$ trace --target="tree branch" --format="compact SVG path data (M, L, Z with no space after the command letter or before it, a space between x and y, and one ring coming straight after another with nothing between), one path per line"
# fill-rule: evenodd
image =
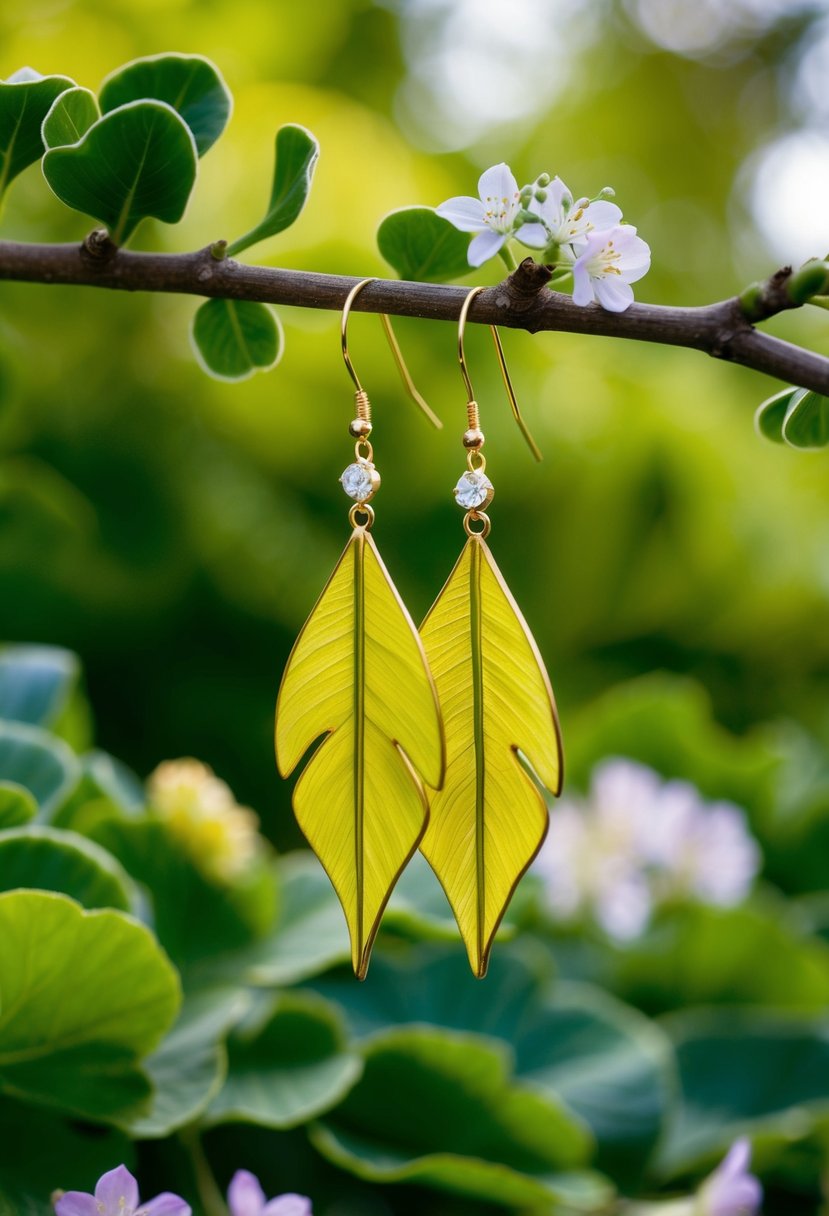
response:
M668 307L636 303L623 313L608 312L597 305L579 307L568 296L547 289L551 270L528 259L502 283L481 293L470 308L469 321L535 331L556 331L600 335L693 348L829 396L829 359L756 330L745 313L758 321L797 305L785 291L790 270L780 271L755 291L752 306L737 297L702 307ZM211 248L184 254L136 253L115 248L104 235L94 233L82 244L46 245L0 242L0 279L55 284L94 286L119 290L165 292L246 300L311 308L339 310L357 278L254 266L215 256ZM456 322L468 288L378 279L364 290L354 302L354 310Z

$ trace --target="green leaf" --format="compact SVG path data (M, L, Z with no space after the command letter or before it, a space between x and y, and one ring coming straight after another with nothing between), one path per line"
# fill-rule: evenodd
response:
M152 217L171 223L181 220L196 178L197 160L195 142L188 126L171 106L159 101L136 101L113 110L91 126L78 144L48 149L43 160L44 177L56 195L69 206L105 223L116 245L126 241L143 218Z
M377 233L377 243L381 254L402 279L432 282L443 282L468 275L471 271L468 259L469 234L461 232L447 220L428 207L410 207L393 211L382 220Z
M753 1010L694 1011L665 1018L665 1024L676 1044L683 1103L659 1156L660 1173L670 1177L707 1164L714 1155L727 1148L739 1134L750 1133L787 1142L808 1136L817 1118L829 1116L829 1041L824 1020L795 1019Z
M210 980L230 980L256 987L273 988L299 983L351 958L349 940L340 905L332 886L316 857L306 849L279 859L276 866L279 894L278 919L267 936L247 947L215 960L200 976Z
M145 799L143 786L137 777L122 763L104 752L95 750L79 757L81 772L80 780L70 794L60 805L50 819L54 826L71 829L84 835L94 835L98 825L113 818L134 817L145 810Z
M783 440L790 446L804 450L811 450L823 448L829 445L829 399L814 392L802 390L792 397L784 418L782 429Z
M769 895L764 899L732 909L695 905L666 910L658 916L650 930L639 941L617 949L612 972L613 990L651 1013L697 1004L759 1004L799 1011L819 1010L829 1005L829 945L803 934L798 919L782 901Z
M0 895L0 1087L0 1091L40 1105L53 1106L96 1122L105 1122L148 1100L151 1086L137 1065L154 1049L175 1018L180 1000L177 976L149 930L118 911L85 911L64 895L25 891Z
M762 402L755 412L755 427L759 435L775 443L784 444L783 426L789 406L795 399L799 399L807 391L794 387L787 387Z
M228 1043L229 1063L226 1083L210 1104L205 1120L210 1124L242 1121L276 1129L293 1128L332 1108L348 1093L362 1073L362 1058L346 1049L341 1018L336 1008L313 994L293 992L265 1002L255 1016L236 1029Z
M91 829L96 840L117 857L130 875L147 887L152 899L155 929L160 941L179 967L199 966L200 975L216 955L242 947L271 928L275 910L275 885L268 866L253 867L248 878L233 885L222 884L202 874L195 861L169 833L161 820L145 815L131 818L105 817Z
M69 145L78 142L88 130L101 116L97 99L90 90L78 86L64 92L56 98L44 120L42 127L42 139L46 148Z
M234 381L247 379L257 371L268 371L280 361L283 348L283 335L280 320L269 306L256 302L219 299L211 299L202 304L195 314L191 334L194 349L200 364L207 373L216 379Z
M128 878L116 860L99 846L77 834L41 825L32 825L0 833L0 892L21 888L61 892L75 899L86 908L114 908L129 911Z
M0 718L45 727L52 726L65 707L79 679L79 664L76 656L69 651L47 646L9 645L0 649Z
M236 989L214 989L188 995L184 1001L177 1022L155 1053L144 1062L154 1088L152 1108L128 1122L127 1129L137 1139L161 1138L192 1122L203 1114L211 1099L221 1088L227 1072L227 1054L224 1041L230 1029L243 1015L249 1003L247 995Z
M609 756L628 757L650 766L667 778L680 778L691 781L709 799L730 800L756 814L772 802L780 764L780 750L767 733L760 730L737 737L722 728L712 717L710 700L705 690L690 679L661 674L644 676L617 685L570 718L568 725L568 780L578 788L587 788L593 766Z
M410 1182L514 1206L553 1203L571 1190L594 1203L610 1199L606 1182L581 1170L590 1149L590 1138L575 1119L547 1097L513 1082L506 1062L507 1050L471 1036L428 1028L411 1028L383 1033L366 1043L364 1076L326 1122L311 1129L314 1146L332 1162L368 1181Z
M77 758L67 745L40 728L23 723L0 721L0 781L13 783L27 789L38 802L40 818L47 817L53 808L59 804L78 779L79 769Z
M286 124L277 131L275 142L275 163L272 189L267 211L263 220L248 233L232 242L227 249L228 256L234 256L255 244L288 228L298 218L307 200L319 154L319 143L309 130L297 124Z
M133 1166L134 1148L121 1133L111 1129L91 1128L69 1123L58 1116L0 1096L0 1141L3 1147L0 1156L0 1216L55 1216L50 1196L54 1189L90 1191L101 1174L122 1162L129 1168Z
M0 84L0 200L11 181L26 167L40 159L44 151L41 133L42 124L55 98L75 83L68 78L56 75L45 77L25 67Z
M200 157L218 140L226 126L232 109L232 98L218 68L204 56L164 53L135 60L111 73L103 82L100 92L100 102L103 112L107 113L125 104L145 99L154 99L168 103L178 112L192 132Z
M355 1035L375 1034L390 1023L431 1024L501 1039L514 1050L516 1077L567 1105L589 1124L599 1146L598 1166L629 1183L637 1181L661 1134L673 1097L673 1060L669 1039L646 1017L588 984L551 982L547 951L531 951L523 943L494 955L487 981L490 999L482 1002L480 985L464 971L462 953L421 947L397 958L378 957L373 984L358 986L332 977L318 981L316 988L343 1005Z
M0 785L0 830L16 827L26 823L37 815L37 803L28 789L14 782L2 781Z

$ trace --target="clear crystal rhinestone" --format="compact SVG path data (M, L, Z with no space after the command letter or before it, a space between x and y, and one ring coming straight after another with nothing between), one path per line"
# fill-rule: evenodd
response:
M371 496L376 486L378 479L373 466L367 462L355 463L350 464L341 475L340 481L347 495L358 502L363 502Z
M492 483L482 471L466 471L457 482L454 492L458 504L466 509L476 509L486 502L493 489Z

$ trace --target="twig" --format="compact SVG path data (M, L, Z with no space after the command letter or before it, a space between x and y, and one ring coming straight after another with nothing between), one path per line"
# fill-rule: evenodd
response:
M829 359L756 330L751 321L764 320L784 309L800 306L787 292L788 268L754 289L751 299L736 297L702 307L670 307L636 303L623 313L611 313L596 305L580 308L569 296L549 290L550 269L527 259L502 283L476 297L468 320L532 331L557 331L609 336L696 349L829 396ZM0 279L51 284L82 285L120 290L180 293L322 309L340 309L357 278L247 265L228 258L217 258L214 244L202 250L181 254L138 253L120 250L93 234L82 244L29 244L0 241ZM467 291L465 287L378 279L358 295L354 310L455 322Z

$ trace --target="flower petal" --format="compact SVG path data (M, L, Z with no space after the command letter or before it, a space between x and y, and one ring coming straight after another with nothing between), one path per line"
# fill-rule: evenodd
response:
M628 242L619 251L621 255L617 264L628 283L636 281L645 275L650 268L651 260L650 248L645 241L638 237L634 237L632 241Z
M594 298L593 284L584 263L584 259L580 258L574 263L572 271L574 284L572 296L574 303L580 306L586 306L593 302Z
M614 312L623 312L633 303L634 297L632 288L617 276L608 276L594 280L594 290L597 301L606 310Z
M140 1216L192 1216L192 1208L181 1197L171 1193L164 1192L145 1205L140 1208Z
M622 211L616 204L603 200L590 203L585 210L585 215L594 230L603 231L619 225L622 218Z
M239 1170L234 1175L229 1185L227 1198L231 1216L260 1216L265 1205L266 1197L259 1181L252 1173L246 1170Z
M726 1175L732 1177L745 1173L750 1165L752 1151L749 1139L745 1136L737 1139L731 1147L717 1168L715 1173L720 1176Z
M480 199L485 203L488 198L508 205L515 204L519 192L516 179L507 165L502 162L484 171L479 179L478 186Z
M542 248L546 246L549 240L546 228L541 223L530 223L528 222L516 230L514 234L515 238L524 245L534 248Z
M446 219L462 232L477 232L485 227L484 212L484 206L480 199L476 199L468 196L458 196L449 199L435 208L437 214Z
M95 1188L95 1199L99 1205L103 1205L103 1209L99 1208L100 1216L124 1216L135 1211L139 1204L139 1192L136 1180L123 1164L102 1175Z
M468 252L468 259L470 266L478 267L498 252L504 244L507 238L505 234L487 230L474 237L470 244Z
M569 209L573 201L572 194L560 178L556 177L545 187L546 195L544 202L540 202L533 197L528 204L528 210L542 219L555 237L560 235L560 230L565 220L565 204Z
M96 1199L92 1194L72 1191L66 1193L58 1199L55 1205L56 1216L99 1216L99 1212Z
M289 1193L273 1199L263 1209L262 1216L312 1216L312 1207L310 1199L293 1193Z

